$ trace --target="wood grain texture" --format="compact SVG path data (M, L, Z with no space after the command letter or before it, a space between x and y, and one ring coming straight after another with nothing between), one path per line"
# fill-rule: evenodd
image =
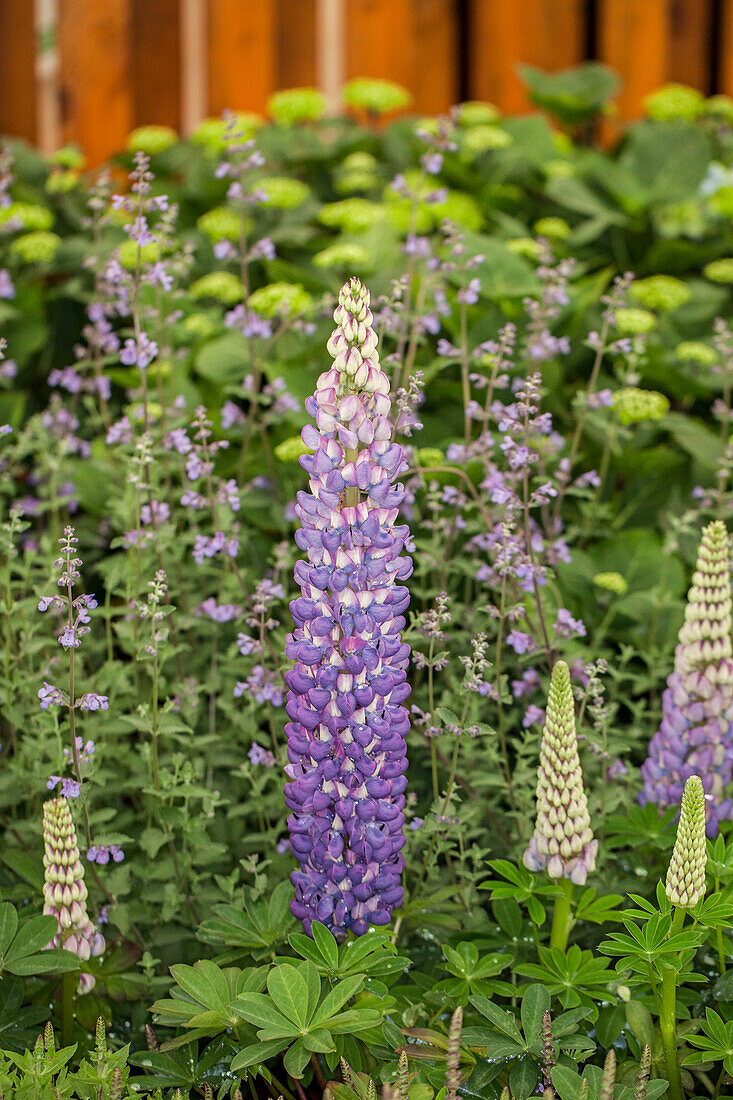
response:
M209 115L216 116L226 109L263 112L268 98L278 87L276 45L277 8L273 0L209 0L208 33L208 83Z
M712 91L712 77L710 61L712 56L711 43L714 33L712 0L671 0L669 11L669 37L667 67L667 79L690 85L707 94Z
M59 91L62 141L80 144L92 165L99 164L124 147L125 139L133 125L132 36L132 0L63 0L59 12L59 38L60 70Z
M32 142L36 139L37 132L36 111L37 107L35 62L36 56L36 42L33 4L26 0L0 0L0 69L3 81L3 90L0 96L0 133L20 137Z
M287 88L307 86L314 86L316 82L316 0L276 0L276 79L278 88Z
M667 80L671 38L671 0L600 0L598 36L599 58L620 73L623 84L617 103L619 120L623 121L639 117L642 112L644 98Z
M137 126L151 124L171 126L178 131L181 127L181 33L179 0L132 0L132 46L133 124Z

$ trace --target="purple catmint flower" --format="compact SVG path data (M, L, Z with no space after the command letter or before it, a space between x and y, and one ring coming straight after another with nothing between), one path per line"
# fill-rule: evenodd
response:
M38 695L40 707L45 710L52 705L61 705L65 702L63 694L60 689L44 681L43 687L38 690Z
M692 586L689 591L684 623L678 637L673 671L668 678L662 701L662 723L650 742L648 757L641 769L644 782L640 803L653 802L662 807L680 804L686 781L693 775L700 776L706 796L708 836L717 836L720 821L733 819L733 803L725 792L733 777L733 656L731 644L731 598L728 535L724 524L717 520L703 530Z
M410 594L402 583L411 573L409 529L396 521L405 490L394 482L404 465L402 448L391 440L389 382L379 363L367 289L353 278L342 289L334 316L337 326L327 345L335 363L318 381L315 395L306 399L306 409L317 421L303 429L303 442L313 453L300 459L310 478L310 493L299 492L297 509L301 525L294 538L306 557L294 569L302 595L290 604L295 629L287 640L286 653L296 664L286 675L288 760L285 790L292 850L301 867L290 876L296 891L290 909L309 932L313 919L322 922L341 940L350 931L360 936L372 925L388 925L393 909L402 903L406 746L409 717L403 704L410 692L406 677L410 649L400 638Z
M83 961L103 953L105 946L104 937L95 931L86 909L87 890L84 881L84 870L81 864L74 825L66 798L57 798L43 804L44 866L44 914L56 917L59 929L48 947L61 947L76 954Z
M15 297L15 287L7 269L2 268L0 271L0 299L11 299Z
M248 758L254 766L262 765L267 768L273 767L276 763L273 753L265 749L255 741L248 752Z

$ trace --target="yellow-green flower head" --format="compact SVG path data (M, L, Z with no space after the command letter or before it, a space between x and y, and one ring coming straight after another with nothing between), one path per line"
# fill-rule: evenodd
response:
M80 173L75 170L67 170L55 169L49 175L46 180L45 189L48 194L66 194L71 192L78 186L80 178Z
M430 207L438 225L446 218L455 223L463 229L475 231L481 228L484 219L481 209L472 196L459 191L449 191L444 200Z
M239 239L243 226L243 221L240 213L228 207L221 206L215 207L201 215L196 222L198 227L214 244L224 239L235 241Z
M661 420L669 410L670 406L668 398L660 392L641 389L636 387L623 387L614 393L614 410L620 423L626 425L647 421L654 421Z
M522 256L527 259L537 261L541 258L542 250L538 241L530 237L520 237L518 238L512 238L504 242L507 249L514 254Z
M687 284L680 280L668 275L660 274L641 279L633 282L630 288L630 295L644 307L652 310L671 311L680 307L690 300L691 292Z
M68 145L62 147L47 155L46 160L49 165L57 166L61 168L78 170L82 168L85 162L84 156L80 149L73 145Z
M651 118L659 121L684 120L696 120L705 109L705 97L697 90L684 84L670 83L658 89L645 98L644 105L647 115Z
M241 279L231 272L216 270L206 274L194 282L189 289L190 297L196 300L208 297L216 300L226 305L231 305L242 300L244 292Z
M733 283L733 257L726 257L711 262L704 267L703 273L709 280L719 283Z
M702 781L698 776L694 775L687 779L683 793L676 840L666 879L666 896L672 904L681 908L693 908L705 895L705 882L707 853L705 796Z
M128 240L121 243L118 248L118 258L121 265L126 271L135 271L138 263L138 251L140 264L154 263L160 259L160 245L155 241L151 241L141 246L135 241Z
M318 220L323 224L332 228L337 228L350 233L358 233L365 232L377 223L383 216L382 208L379 204L363 198L353 197L343 200L326 204L321 208L318 214Z
M572 231L570 225L563 219L559 217L545 217L537 221L533 228L534 233L538 236L560 241L568 238Z
M584 884L588 873L595 869L598 843L593 837L578 750L575 722L573 693L568 665L563 661L557 661L553 669L546 711L546 718L540 749L537 792L537 815L534 833L522 859L526 867L534 871L545 869L550 877L555 879L566 878L579 885Z
M186 317L181 323L181 327L186 334L195 338L205 339L212 335L216 330L216 326L212 319L206 314L202 313L193 313Z
M458 122L461 127L477 127L491 125L500 118L500 111L491 103L479 101L466 101L459 106L457 117Z
M709 345L696 341L684 341L677 345L674 352L677 359L681 361L693 362L701 366L715 366L719 361L718 354L714 348Z
M344 194L352 194L356 192L372 190L379 182L378 162L370 153L357 151L347 156L336 170L335 175L335 184L338 191Z
M513 143L513 138L509 133L498 126L488 125L473 126L461 133L460 148L463 154L468 154L472 159L486 152L505 148Z
M23 202L12 202L6 207L0 207L0 227L10 222L20 230L30 231L35 230L49 230L54 223L54 213L45 206Z
M545 162L542 167L545 174L549 179L562 179L569 178L577 174L576 166L568 160L558 159L553 159Z
M267 100L267 111L273 121L280 125L290 127L304 122L317 120L323 117L327 103L324 94L312 87L303 87L278 91Z
M385 114L405 108L412 102L412 96L405 88L398 84L385 79L363 78L357 78L347 83L342 91L342 101L346 106L367 111L378 114Z
M178 137L177 132L168 126L149 125L135 129L129 136L127 142L127 149L132 152L140 151L152 155L160 154L177 143Z
M210 118L200 123L190 136L190 140L204 149L209 155L218 155L224 150L230 139L230 131L227 120L220 118ZM242 133L245 139L251 139L264 122L261 116L248 112L236 112L234 128L237 133Z
M46 264L52 262L62 243L61 237L52 232L41 230L25 234L15 239L10 246L10 253L27 263Z
M622 335L637 335L647 333L657 327L657 319L654 314L647 310L630 307L618 308L615 312L617 331Z
M729 96L720 94L708 98L705 103L705 115L724 122L728 125L733 127L733 99Z
M274 448L274 454L278 460L285 463L292 462L296 462L302 455L311 453L308 448L304 445L300 436L297 436L286 439Z
M685 200L661 205L654 208L652 216L655 227L660 236L670 239L685 236L694 239L698 239L705 235L707 228L706 215L700 198L696 197Z
M426 447L428 448L420 448L417 452L418 461L421 467L428 467L443 466L446 461L444 453L439 448Z
M709 197L708 204L713 213L726 218L733 218L733 186L721 186L714 194Z
M283 282L275 282L254 291L249 297L247 306L263 317L272 318L279 316L287 316L300 314L305 312L314 304L311 296L302 285Z
M309 198L310 190L307 185L299 180L284 176L269 176L258 179L255 185L256 190L264 192L263 206L284 210L296 208L302 204Z
M370 253L363 246L352 242L342 241L329 246L316 254L313 258L314 265L325 269L345 270L351 268L364 270L371 270L372 264Z
M628 589L628 584L625 578L619 572L603 572L596 574L593 578L593 583L598 587L618 595L625 595Z

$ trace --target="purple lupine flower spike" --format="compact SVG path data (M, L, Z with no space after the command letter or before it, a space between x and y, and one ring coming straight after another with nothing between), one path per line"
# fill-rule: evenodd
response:
M682 627L675 653L674 669L668 678L662 701L662 720L660 728L650 741L649 754L641 769L644 785L639 799L641 803L652 802L662 807L680 804L686 781L693 775L700 775L706 798L707 819L706 830L711 838L717 835L720 821L733 818L733 801L724 794L733 776L733 654L731 644L731 597L728 536L725 524L716 520L704 529Z
M286 653L296 666L286 674L288 756L286 793L292 849L301 867L290 876L296 891L290 908L309 933L313 919L325 924L338 939L389 923L393 909L402 903L401 873L403 865L407 711L403 704L410 692L406 679L410 649L400 638L410 594L402 584L412 570L408 527L396 521L405 490L394 481L404 466L402 448L391 441L389 381L380 367L367 291L356 278L343 286L334 315L337 326L327 345L335 364L318 379L315 395L306 399L306 409L317 421L303 430L303 441L314 453L300 460L310 479L310 493L299 492L296 510L302 524L295 541L308 557L296 563L295 576L303 594L290 605L295 629L287 640Z

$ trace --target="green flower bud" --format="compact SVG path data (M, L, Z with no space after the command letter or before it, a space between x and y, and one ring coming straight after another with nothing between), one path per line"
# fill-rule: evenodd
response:
M671 311L678 308L690 300L691 292L686 283L669 275L656 275L633 282L630 288L630 295L634 298L643 306L648 309L664 311Z
M368 191L374 188L379 182L378 163L374 156L366 152L355 152L345 157L341 165L336 169L335 176L336 189L341 193L349 194L360 191Z
M53 260L62 243L61 238L55 233L43 231L38 231L25 234L15 239L10 246L10 253L27 263L48 264Z
M722 186L712 195L708 198L708 205L713 213L726 218L733 218L733 186Z
M687 120L696 120L705 109L705 98L698 90L682 84L670 83L658 89L645 98L644 105L646 112L649 117L658 121Z
M539 236L560 241L566 239L571 235L572 230L569 224L563 219L559 217L546 217L537 221L533 228L534 233Z
M213 298L226 305L231 305L242 300L244 292L240 277L230 272L218 270L206 274L194 282L189 289L190 296L195 300L207 297Z
M436 225L440 225L444 219L448 219L465 229L472 231L478 231L483 224L484 218L482 211L474 198L466 193L455 191L449 191L445 199L441 202L434 204L431 209Z
M384 114L396 111L408 106L412 100L411 94L403 87L389 80L368 78L357 78L347 83L342 91L342 101L346 106L378 114Z
M74 170L70 170L66 171L57 169L51 172L46 180L45 189L48 194L67 194L71 192L78 186L80 179L80 173Z
M205 339L212 335L216 330L216 326L209 316L203 313L194 313L184 318L181 323L181 327L186 334L193 337Z
M220 118L211 118L200 123L190 136L190 140L195 144L203 148L211 156L222 154L229 140L229 131L227 121ZM246 139L250 139L263 124L264 120L258 114L247 112L236 112L234 128L238 133L242 133Z
M150 125L137 128L129 136L127 142L127 148L131 153L140 151L152 156L163 152L178 142L178 136L175 130L166 126Z
M721 283L733 283L733 257L726 257L711 262L703 268L703 273L705 277L714 282Z
M318 213L318 220L323 224L332 228L337 228L349 233L361 233L369 229L382 219L383 215L382 208L379 204L362 198L353 197L341 201L325 204Z
M479 127L488 126L496 122L500 117L500 112L493 104L479 101L468 101L461 104L458 110L458 122L461 127Z
M718 354L714 348L701 342L693 341L684 341L677 345L674 351L676 358L681 361L693 362L701 366L715 366L719 360Z
M632 387L625 387L616 391L614 395L614 409L619 422L625 425L647 421L654 421L662 419L669 410L670 404L666 396L656 391L650 391Z
M577 170L575 165L567 160L557 159L553 159L544 163L542 167L546 176L550 179L562 179L569 178L576 175Z
M267 102L267 112L277 124L288 127L294 126L301 123L320 119L325 113L327 102L324 94L312 87L304 87L282 90L272 95Z
M539 261L542 250L540 244L533 238L529 237L511 238L504 242L507 249L514 254L522 256L527 259L534 261Z
M705 896L705 878L707 854L705 796L701 779L696 775L687 779L682 797L681 808L676 840L666 879L666 896L672 904L681 908L692 908Z
M270 318L300 314L307 311L313 305L313 300L310 294L299 284L294 284L283 282L276 282L255 290L248 299L247 306L263 317Z
M128 240L121 243L118 248L118 258L121 265L127 271L135 271L139 260L140 264L155 263L160 257L160 248L158 242L152 241L139 247L136 241Z
M310 197L310 190L307 185L299 180L283 176L270 176L258 179L254 186L256 190L263 192L267 196L263 200L263 206L283 210L293 209L303 204Z
M733 98L723 94L719 94L708 98L705 103L705 108L704 112L706 116L710 116L725 123L729 126L733 127Z
M628 589L628 584L625 578L619 572L602 572L597 574L593 578L593 583L598 587L609 591L619 595L624 595Z
M417 456L420 466L425 467L443 466L446 462L444 453L438 448L427 447L418 449Z
M643 309L624 307L615 311L617 329L620 335L636 335L651 332L657 325L657 320L653 313Z
M67 145L49 154L46 158L48 164L67 169L80 169L83 167L85 160L83 153L75 146L71 145Z
M508 132L495 125L473 126L462 133L460 144L461 151L472 159L486 152L501 149L513 144L513 138Z
M311 453L301 440L300 436L294 436L283 441L274 448L274 455L282 462L293 462L298 460L302 455Z
M228 207L220 206L211 209L199 217L197 221L198 228L214 243L224 240L239 241L243 226L242 214Z
M313 258L314 265L325 269L344 270L350 268L366 270L371 269L371 260L370 253L362 246L355 243L343 241L336 243L317 253Z
M44 231L50 229L54 221L54 213L46 207L40 205L23 202L12 202L6 207L0 207L0 228L10 222L20 229L27 231L39 230Z

